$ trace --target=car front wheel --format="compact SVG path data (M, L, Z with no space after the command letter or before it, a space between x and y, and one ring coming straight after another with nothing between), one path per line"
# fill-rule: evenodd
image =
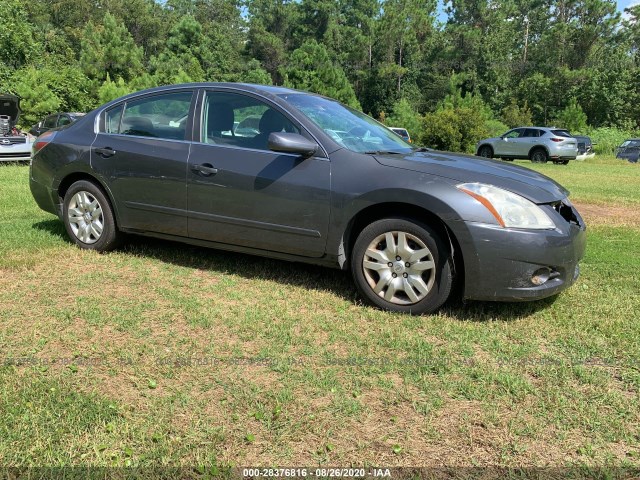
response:
M366 227L359 235L354 246L351 259L351 267L353 278L360 293L370 304L386 310L416 314L431 313L440 307L449 297L453 282L451 256L448 249L436 232L427 226L407 219L391 218L377 221Z
M116 226L112 209L110 203L101 189L91 182L84 180L71 184L64 197L63 214L65 227L70 238L81 248L99 251L106 251L111 250L119 244L120 236Z
M494 153L492 148L489 146L485 145L480 148L478 152L478 156L484 157L487 158L492 158Z

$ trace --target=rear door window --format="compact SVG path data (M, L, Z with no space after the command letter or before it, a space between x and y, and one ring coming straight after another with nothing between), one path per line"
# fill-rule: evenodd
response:
M124 113L120 122L118 133L125 135L140 136L166 139L185 140L187 122L193 94L189 92L178 92L162 94L131 101L126 103Z
M43 127L48 128L55 128L56 126L57 115L51 115L47 117L46 117L43 124Z
M110 134L115 134L119 133L119 129L120 123L123 107L123 105L119 105L111 109L106 112L105 117L104 128L104 132Z

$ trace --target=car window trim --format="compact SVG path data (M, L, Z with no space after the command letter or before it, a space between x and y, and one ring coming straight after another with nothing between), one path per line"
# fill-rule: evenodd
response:
M213 145L202 141L202 129L205 101L207 92L220 93L230 93L248 96L265 103L270 107L282 114L300 130L300 134L315 142L320 148L322 152L317 152L314 158L330 159L322 143L288 110L267 97L254 92L248 92L244 90L231 87L211 87L201 87L198 97L198 107L193 118L197 118L197 122L194 121L193 142L204 145L215 146L223 146L221 145ZM277 152L270 150L265 150L229 145L223 145L227 147L240 149L248 151L257 151L271 153L279 153L289 155L300 156L295 154L287 154L283 152ZM308 135L303 135L304 131Z
M97 116L98 129L97 134L110 135L114 135L132 138L140 138L171 141L176 142L192 142L193 134L191 126L193 122L193 115L195 111L195 107L197 102L196 88L190 87L179 87L175 89L164 90L159 92L144 93L133 97L129 97L121 102L109 105L102 110ZM165 138L134 135L127 135L119 133L110 133L106 132L106 113L112 109L121 107L122 111L120 117L118 128L118 132L120 132L124 115L126 111L127 104L133 101L137 101L149 97L178 93L184 93L189 92L192 94L189 108L187 115L187 124L185 127L185 138L181 140Z

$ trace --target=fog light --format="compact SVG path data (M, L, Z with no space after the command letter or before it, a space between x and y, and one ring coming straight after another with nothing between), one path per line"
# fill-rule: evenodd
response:
M531 278L531 282L535 285L542 285L548 281L551 273L550 269L546 267L542 267L534 272Z

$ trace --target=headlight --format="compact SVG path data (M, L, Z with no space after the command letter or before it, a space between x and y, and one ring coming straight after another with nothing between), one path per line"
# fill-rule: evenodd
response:
M458 189L473 197L485 206L496 219L501 226L512 228L543 229L552 229L556 227L552 221L542 209L530 201L517 194L489 185L477 183L467 183L456 186Z

